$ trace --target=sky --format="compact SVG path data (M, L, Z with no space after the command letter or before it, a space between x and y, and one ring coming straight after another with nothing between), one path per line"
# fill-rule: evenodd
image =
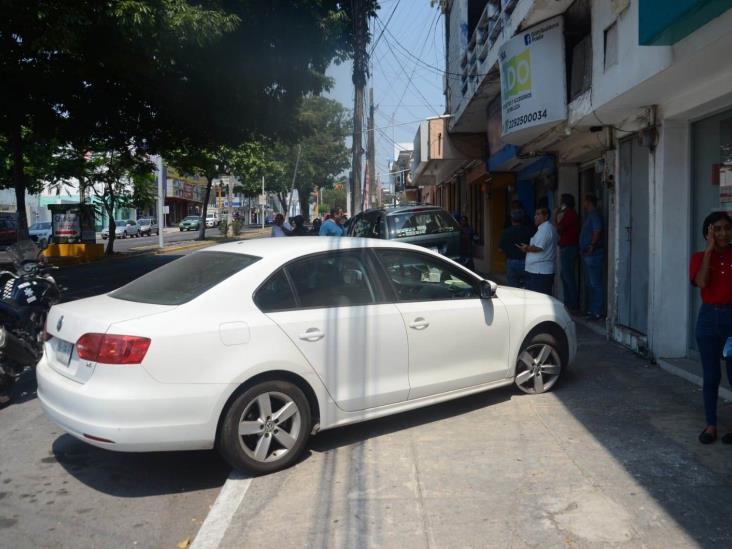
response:
M442 89L442 77L441 72L444 68L444 19L437 6L432 7L429 0L382 0L377 20L372 22L372 45L376 46L371 56L371 77L365 93L368 100L368 86L373 86L375 110L376 144L376 167L382 183L388 182L388 164L394 155L394 143L412 143L420 121L432 116L443 114L445 101ZM349 110L353 109L354 89L351 78L351 63L331 66L327 74L336 80L334 87L327 95L343 103ZM387 30L382 34L383 25L388 21ZM364 134L364 149L367 142Z

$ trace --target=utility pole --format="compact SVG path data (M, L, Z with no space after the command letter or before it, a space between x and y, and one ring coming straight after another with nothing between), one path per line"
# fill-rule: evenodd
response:
M265 177L263 174L262 179L262 186L261 190L262 190L260 201L261 209L261 228L264 229L265 227L265 206L266 202L265 185Z
M228 199L227 218L228 222L227 227L227 237L234 237L233 224L234 219L233 214L233 194L234 182L232 176L227 176L227 189Z
M362 199L362 183L361 179L362 167L362 142L364 99L364 91L367 74L367 53L366 49L368 37L368 28L366 0L351 0L352 9L354 53L352 80L355 88L353 136L351 206L350 216L359 213Z
M369 92L369 108L368 131L368 157L369 167L368 171L369 175L369 191L367 197L367 206L373 205L376 192L376 187L375 182L376 176L375 133L374 112L375 110L373 92L373 87L370 87Z
M157 193L158 197L157 204L158 230L158 244L160 248L164 248L164 229L166 225L165 220L166 217L164 207L165 195L164 191L165 181L165 171L162 156L157 156Z

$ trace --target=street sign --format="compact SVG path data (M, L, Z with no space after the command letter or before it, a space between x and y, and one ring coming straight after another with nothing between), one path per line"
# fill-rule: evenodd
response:
M267 198L266 194L260 194L258 198L258 204L262 206L268 205L267 204Z

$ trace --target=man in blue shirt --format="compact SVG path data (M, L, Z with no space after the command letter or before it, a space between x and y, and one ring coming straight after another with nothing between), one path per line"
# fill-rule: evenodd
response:
M330 216L322 225L319 232L319 236L344 236L345 232L341 222L343 215L343 210L340 208L330 210Z
M594 195L586 194L583 201L583 208L586 214L579 237L579 243L586 274L586 287L589 300L588 318L595 320L601 319L603 315L604 297L603 278L604 258L605 260L602 235L603 231L603 219L597 207L597 199Z

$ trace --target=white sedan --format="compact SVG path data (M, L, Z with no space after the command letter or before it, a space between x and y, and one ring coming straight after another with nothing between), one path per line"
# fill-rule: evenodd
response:
M290 466L301 454L311 433L396 413L514 383L526 393L549 391L574 358L576 350L575 326L561 303L546 295L494 285L446 258L423 248L391 241L350 238L303 237L287 239L261 239L220 245L188 255L154 271L109 294L55 306L48 315L45 351L37 369L39 399L49 417L72 435L95 446L122 451L149 451L217 448L232 467L259 475Z

